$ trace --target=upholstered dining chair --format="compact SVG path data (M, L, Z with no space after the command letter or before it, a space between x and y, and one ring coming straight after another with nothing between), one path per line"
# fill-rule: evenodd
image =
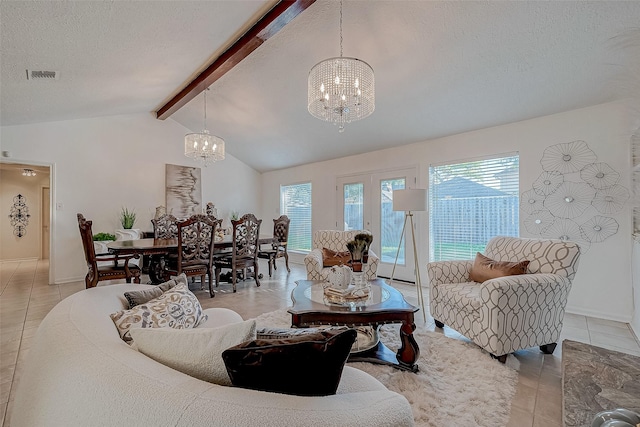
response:
M445 324L470 339L501 362L505 362L508 354L518 350L538 346L543 353L550 354L554 351L561 332L566 305L572 282L577 270L581 250L576 243L553 239L533 239L498 236L488 242L484 255L478 254L475 260L441 261L428 263L430 310L437 327L443 328Z
M268 249L260 249L258 253L258 258L268 259L269 275L270 278L272 275L272 269L277 269L276 263L276 259L283 257L285 258L285 265L288 272L290 272L288 261L289 259L287 251L287 246L289 231L290 219L285 215L281 215L278 219L273 219L274 223L273 234L273 241L271 245Z
M135 283L140 283L140 277L141 271L139 267L135 265L129 265L129 261L135 256L115 256L111 254L96 254L93 242L92 221L85 218L83 214L78 213L77 218L88 270L85 279L85 284L87 289L97 286L98 282L108 280L125 279L127 283L131 283L132 277Z
M243 215L239 220L232 220L232 248L231 253L225 253L220 256L216 256L215 261L216 287L218 287L220 279L220 273L223 268L231 269L231 280L234 294L236 291L236 285L238 273L241 269L245 274L248 268L252 268L256 286L260 286L258 267L258 260L257 256L259 248L258 242L261 222L263 222L250 213Z
M307 280L315 280L326 281L332 265L336 265L336 260L342 257L344 264L350 259L346 244L353 239L357 234L364 233L371 234L366 230L351 230L347 231L331 230L319 230L314 232L311 252L305 256L304 261L307 273ZM377 276L377 269L379 262L379 257L369 248L368 255L368 262L363 265L363 270L366 280L374 280Z
M168 260L165 270L165 278L167 279L173 276L177 276L184 273L188 277L195 277L200 276L201 280L201 289L204 285L206 276L208 275L208 285L211 298L215 296L213 288L213 259L215 235L216 231L220 227L222 220L213 220L208 215L196 214L183 221L177 222L178 251L177 258Z

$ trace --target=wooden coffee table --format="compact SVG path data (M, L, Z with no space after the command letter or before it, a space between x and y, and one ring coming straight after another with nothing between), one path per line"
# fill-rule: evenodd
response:
M419 356L419 347L413 336L415 330L414 315L418 308L408 304L401 293L394 288L387 285L380 278L369 282L370 288L370 296L368 300L350 304L335 304L327 302L323 297L323 282L319 281L299 280L291 295L293 305L288 311L292 316L292 326L297 327L308 327L322 325L347 326L351 327L368 326L375 328L387 323L401 323L400 334L401 346L397 353L393 352L380 342L370 350L358 353L352 353L349 358L349 362L362 361L373 363L390 365L398 369L417 372L419 367L416 363Z

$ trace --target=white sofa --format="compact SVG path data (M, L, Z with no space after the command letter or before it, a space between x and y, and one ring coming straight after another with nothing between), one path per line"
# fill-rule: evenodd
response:
M127 307L124 292L152 287L148 285L123 284L98 287L81 291L67 298L54 307L41 324L33 340L17 389L10 421L11 427L66 426L234 426L320 426L366 425L371 426L413 426L413 418L408 401L402 396L389 390L373 377L357 369L345 366L337 394L323 397L303 397L221 386L196 379L161 364L140 353L121 340L109 314ZM210 319L202 327L213 327L241 321L238 313L222 308L205 309Z
M323 266L323 260L322 249L325 248L338 252L342 252L347 251L346 243L354 238L358 233L371 233L366 230L351 230L347 231L333 230L319 230L314 232L313 237L313 248L311 252L305 256L304 261L308 280L315 280L326 281L331 268ZM368 252L368 263L363 266L363 272L366 280L374 280L377 276L377 268L379 263L379 259L375 253L370 249Z

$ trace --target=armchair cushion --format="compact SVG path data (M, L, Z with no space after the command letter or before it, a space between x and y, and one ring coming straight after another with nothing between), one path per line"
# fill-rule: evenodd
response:
M472 281L481 283L491 279L507 276L525 274L530 261L526 260L518 262L498 261L493 260L485 256L478 252L470 272L469 279Z
M351 260L351 256L349 252L345 251L341 252L332 250L327 248L322 248L322 257L323 267L329 267L333 266L346 265Z

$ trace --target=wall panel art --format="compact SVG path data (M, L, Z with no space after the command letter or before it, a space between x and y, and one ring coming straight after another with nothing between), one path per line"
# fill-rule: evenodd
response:
M586 251L591 244L600 243L618 232L619 224L615 219L609 216L620 212L630 197L628 189L618 184L621 175L606 163L598 162L597 155L591 150L586 142L578 140L573 142L557 144L546 148L540 161L543 171L533 183L532 189L521 193L521 209L528 215L523 222L527 232L544 237L575 241Z
M186 218L192 215L202 213L201 168L166 164L166 211L171 214L180 219Z

